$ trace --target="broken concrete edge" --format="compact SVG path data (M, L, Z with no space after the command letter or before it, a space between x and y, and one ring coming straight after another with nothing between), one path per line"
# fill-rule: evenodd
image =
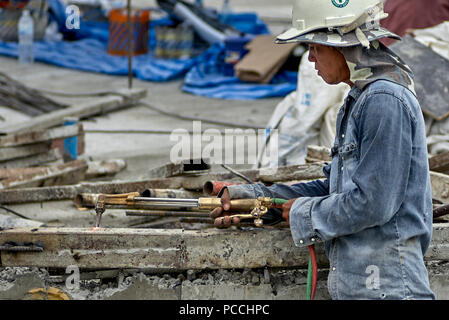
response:
M74 268L68 268L63 275L55 275L50 270L43 268L8 267L0 269L0 299L39 299L43 297L32 297L30 293L37 291L51 291L65 294L74 300L138 300L142 299L151 300L247 300L306 299L307 269L265 269L253 270L249 269L215 270L190 270L183 272L168 273L164 272L154 273L149 273L142 270L103 270L96 273L79 271ZM316 300L329 299L326 284L327 270L320 270L318 274L318 286Z
M210 229L200 230L166 229L96 228L19 228L0 231L0 245L13 242L19 246L26 243L40 245L45 249L41 252L10 252L6 250L0 252L1 266L17 266L63 268L73 264L84 269L102 269L106 268L117 269L135 268L153 270L221 269L278 267L287 268L307 268L309 255L307 248L295 246L289 229L252 228L237 230L228 230ZM430 247L425 256L426 261L449 260L449 223L434 224L433 236ZM316 243L317 262L320 267L328 267L329 263L324 253L323 243Z
M30 266L64 268L70 265L77 265L81 268L135 268L180 270L195 269L243 268L248 267L254 268L268 266L274 267L283 266L290 267L308 265L308 248L295 247L289 230L265 229L248 228L245 232L238 230L226 230L142 229L118 228L105 229L83 228L18 228L0 231L0 244L7 243L40 243L45 249L39 253L1 251L1 266ZM326 263L322 260L323 247L317 244L318 264Z

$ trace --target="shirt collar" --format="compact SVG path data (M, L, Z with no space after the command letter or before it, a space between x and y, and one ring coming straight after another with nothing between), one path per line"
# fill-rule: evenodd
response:
M348 97L350 97L354 100L357 100L361 94L362 92L358 86L354 85L351 89L348 94Z

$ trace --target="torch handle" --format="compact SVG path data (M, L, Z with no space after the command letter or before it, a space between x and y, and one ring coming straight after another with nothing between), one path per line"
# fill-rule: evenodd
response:
M235 200L231 200L231 209L228 211L241 212L251 212L258 204L257 199L237 199ZM210 211L218 207L222 207L221 198L199 198L199 210L208 210Z

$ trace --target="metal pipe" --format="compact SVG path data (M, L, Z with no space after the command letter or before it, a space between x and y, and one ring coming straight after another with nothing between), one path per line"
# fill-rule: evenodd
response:
M193 217L210 218L209 213L202 212L198 212L168 211L157 211L137 210L133 210L131 211L126 211L126 216L149 216L170 217Z
M218 194L224 186L236 185L240 183L235 182L217 181L207 181L204 183L203 190L204 194L211 196L219 195Z
M190 199L170 198L159 198L139 197L134 197L133 200L135 202L160 202L169 204L178 203L182 203L183 205L187 204L191 204L197 206L199 205L199 200L197 199Z
M202 195L201 192L195 192L183 190L175 189L161 189L154 188L150 189L145 189L141 194L142 197L163 198L189 199L196 198L200 197Z

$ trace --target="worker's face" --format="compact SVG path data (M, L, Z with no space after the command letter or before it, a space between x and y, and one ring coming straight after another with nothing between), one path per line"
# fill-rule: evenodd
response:
M333 47L315 44L309 44L309 61L315 63L315 68L318 72L318 75L323 78L324 81L329 84L338 84L342 82L350 84L350 72L343 54Z

